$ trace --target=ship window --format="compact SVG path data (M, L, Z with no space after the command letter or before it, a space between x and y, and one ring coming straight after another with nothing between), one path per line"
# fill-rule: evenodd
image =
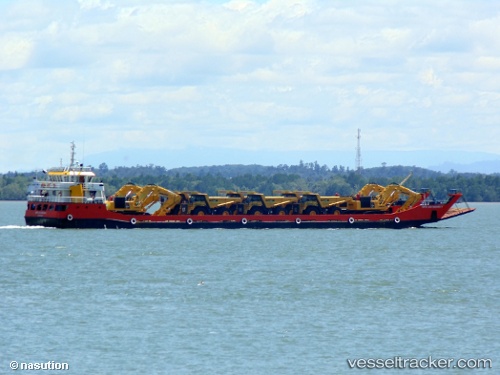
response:
M35 204L31 204L31 205L30 209L33 210L35 210L36 207Z
M38 206L37 204L37 210L40 211L42 206L41 205L40 203Z
M46 205L45 203L43 206L43 211L46 211L48 207L47 203Z
M55 210L56 211L66 211L66 205L56 205Z
M54 210L54 206L52 205L50 205L49 208L50 211Z

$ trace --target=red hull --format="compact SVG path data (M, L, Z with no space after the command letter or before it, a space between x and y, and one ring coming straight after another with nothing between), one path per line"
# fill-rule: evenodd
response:
M389 213L371 212L360 213L350 212L340 214L300 215L205 215L198 216L188 215L178 215L156 216L144 214L134 215L108 211L105 204L99 203L84 204L78 203L28 202L25 218L27 225L35 225L59 228L107 228L111 229L134 228L301 228L401 228L416 227L472 212L474 208L451 208L462 197L460 193L450 195L449 201L443 204L428 204L418 205L405 211ZM397 211L397 207L393 207L393 211Z

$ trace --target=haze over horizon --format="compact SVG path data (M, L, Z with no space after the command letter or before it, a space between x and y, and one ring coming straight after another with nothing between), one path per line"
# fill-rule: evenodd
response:
M0 172L34 170L58 165L60 159L69 160L69 142L77 143L77 156L96 166L103 161L112 165L153 164L168 167L234 164L274 165L307 162L354 167L357 128L361 128L362 166L413 165L424 167L462 165L489 162L496 173L500 172L500 12L497 3L485 0L445 2L417 1L401 3L390 0L352 2L308 0L213 1L93 0L49 1L37 0L8 0L0 3Z
M108 168L144 166L152 165L168 169L233 165L258 165L267 166L294 165L317 162L321 166L326 165L330 168L343 166L351 170L356 170L355 153L310 151L311 152L283 152L277 153L265 151L261 152L240 152L235 156L231 150L224 150L212 156L209 151L201 149L199 153L204 157L185 151L179 151L174 153L155 150L151 151L146 149L131 152L122 150L86 155L84 150L77 149L75 155L75 161L84 165L97 168L104 162ZM362 154L362 169L384 166L406 166L423 168L445 173L452 171L463 173L480 173L487 174L500 173L500 156L494 154L458 152L451 151L431 153L427 151L389 152L379 151L371 151ZM68 166L71 154L67 152L56 160L38 162L38 167L19 170L0 171L0 173L13 172L26 173L61 166ZM456 160L452 162L440 160Z

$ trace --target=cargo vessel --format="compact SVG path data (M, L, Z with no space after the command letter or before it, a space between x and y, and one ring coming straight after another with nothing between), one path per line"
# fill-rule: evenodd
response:
M464 201L461 191L451 190L446 201L436 201L428 189L416 192L400 184L381 185L368 183L357 194L350 196L323 196L313 192L280 190L269 196L253 191L223 191L217 197L194 191L173 191L158 185L139 186L131 183L124 185L114 194L108 198L103 183L98 181L93 170L74 161L74 147L73 143L70 164L65 167L53 168L43 172L44 178L35 177L28 188L25 220L27 225L60 228L94 228L119 229L142 228L232 228L397 228L419 227L475 211Z

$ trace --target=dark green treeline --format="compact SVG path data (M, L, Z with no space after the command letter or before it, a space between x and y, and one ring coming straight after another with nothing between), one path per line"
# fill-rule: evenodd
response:
M126 183L131 182L139 185L157 184L174 191L186 190L204 192L215 196L219 190L238 190L257 191L271 196L274 190L293 190L312 191L324 195L350 195L355 193L366 183L372 182L384 185L391 183L399 183L411 172L411 176L404 185L416 191L425 188L431 189L437 199L445 199L449 189L457 189L463 192L468 202L500 202L500 174L489 175L472 173L463 174L451 171L447 174L416 167L397 166L363 169L358 173L342 166L320 166L317 162L305 163L301 161L298 165L279 165L275 167L256 165L230 165L168 169L152 165L144 166L108 168L104 162L95 171L106 187L109 196ZM42 172L22 173L11 172L0 175L0 200L25 200L28 183L36 175L42 178Z

